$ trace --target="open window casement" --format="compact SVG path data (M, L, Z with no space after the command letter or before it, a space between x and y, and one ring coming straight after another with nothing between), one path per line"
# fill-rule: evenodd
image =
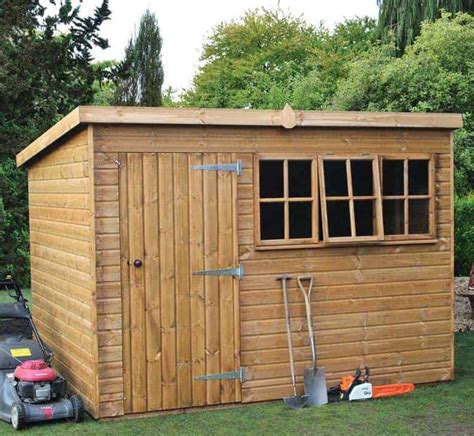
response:
M336 156L321 156L318 163L319 170L321 209L323 236L325 242L380 241L384 238L379 162L376 156L352 156L348 157Z
M321 247L340 243L396 241L411 243L434 240L435 235L434 156L418 154L386 156L365 155L353 156L278 155L264 154L255 157L255 199L256 223L255 228L256 246L260 248L280 248Z
M257 216L256 237L258 246L279 246L286 247L317 244L319 240L317 160L311 156L283 156L262 155L255 158L255 199Z
M411 155L407 157L391 156L384 156L382 160L382 190L384 227L386 240L403 240L430 239L434 238L435 229L434 214L434 157L429 155Z

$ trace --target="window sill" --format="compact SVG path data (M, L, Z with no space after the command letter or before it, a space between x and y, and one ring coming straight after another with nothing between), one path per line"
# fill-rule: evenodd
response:
M398 239L378 241L358 241L336 242L326 242L328 243L321 242L316 244L280 245L255 245L254 249L257 251L280 250L293 250L298 249L302 250L307 249L334 248L340 247L363 246L407 245L420 244L435 244L439 242L439 239L435 238L427 238L423 239L412 239L408 240Z

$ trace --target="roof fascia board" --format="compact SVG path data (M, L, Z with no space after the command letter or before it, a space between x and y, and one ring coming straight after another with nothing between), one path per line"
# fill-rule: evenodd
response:
M16 155L16 162L18 167L23 165L50 146L54 142L61 137L76 127L80 124L80 108L78 107L68 114L24 149Z
M75 109L47 131L17 155L17 166L22 166L39 154L68 132L81 124L125 124L227 126L257 126L280 127L288 129L296 127L392 128L406 128L455 129L462 127L462 114L434 113L351 112L294 111L288 104L282 111L270 110L222 109L169 108L133 107L114 107L80 106Z

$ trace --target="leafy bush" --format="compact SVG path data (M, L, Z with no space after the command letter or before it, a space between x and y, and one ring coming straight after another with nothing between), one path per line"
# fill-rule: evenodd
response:
M262 9L250 10L240 19L220 24L215 27L204 45L199 70L194 78L192 88L183 95L182 103L187 106L206 107L265 108L282 109L286 103L290 103L295 109L319 109L325 107L335 91L338 79L346 74L349 60L354 59L372 45L376 27L375 21L367 17L347 20L337 25L332 32L322 25L318 27L311 25L302 18L283 11L279 8L272 10Z
M455 132L454 139L454 162L455 170L454 177L455 191L458 196L467 196L474 191L474 132L466 129L460 129ZM465 124L469 125L470 122L465 115Z
M457 198L455 201L455 274L458 276L467 276L474 261L474 196L463 198Z
M0 164L0 278L6 277L4 275L11 274L24 286L29 285L29 244L28 225L27 202L27 180L25 171L17 169L14 160L8 158Z
M421 34L400 59L394 56L394 47L387 46L375 47L353 62L349 68L348 78L340 82L334 100L334 107L340 110L403 111L414 112L449 112L472 113L474 109L474 80L472 59L474 58L474 17L467 14L445 15L434 23L423 23ZM470 129L468 116L465 121L466 127Z

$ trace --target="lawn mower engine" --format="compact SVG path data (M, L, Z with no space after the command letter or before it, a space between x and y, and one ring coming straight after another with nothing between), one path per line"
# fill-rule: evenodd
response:
M41 360L29 360L24 362L15 369L14 374L14 383L18 395L24 403L36 404L43 403L62 398L66 395L66 384L65 379L57 374L55 370L47 365L45 361Z
M15 429L21 429L32 423L62 419L70 419L78 423L82 418L84 407L80 395L66 396L66 381L40 357L38 346L29 339L21 339L18 343L15 339L11 338L4 342L0 341L0 419L10 422ZM28 359L14 358L12 355L27 354L32 356ZM10 357L4 352L8 350Z
M82 399L79 395L66 395L66 381L50 365L52 358L52 353L42 340L37 329L26 301L18 285L11 278L0 282L0 291L5 291L13 300L12 304L0 302L0 419L11 423L14 429L21 429L32 423L65 419L70 419L76 422L81 421L84 413L84 407Z

